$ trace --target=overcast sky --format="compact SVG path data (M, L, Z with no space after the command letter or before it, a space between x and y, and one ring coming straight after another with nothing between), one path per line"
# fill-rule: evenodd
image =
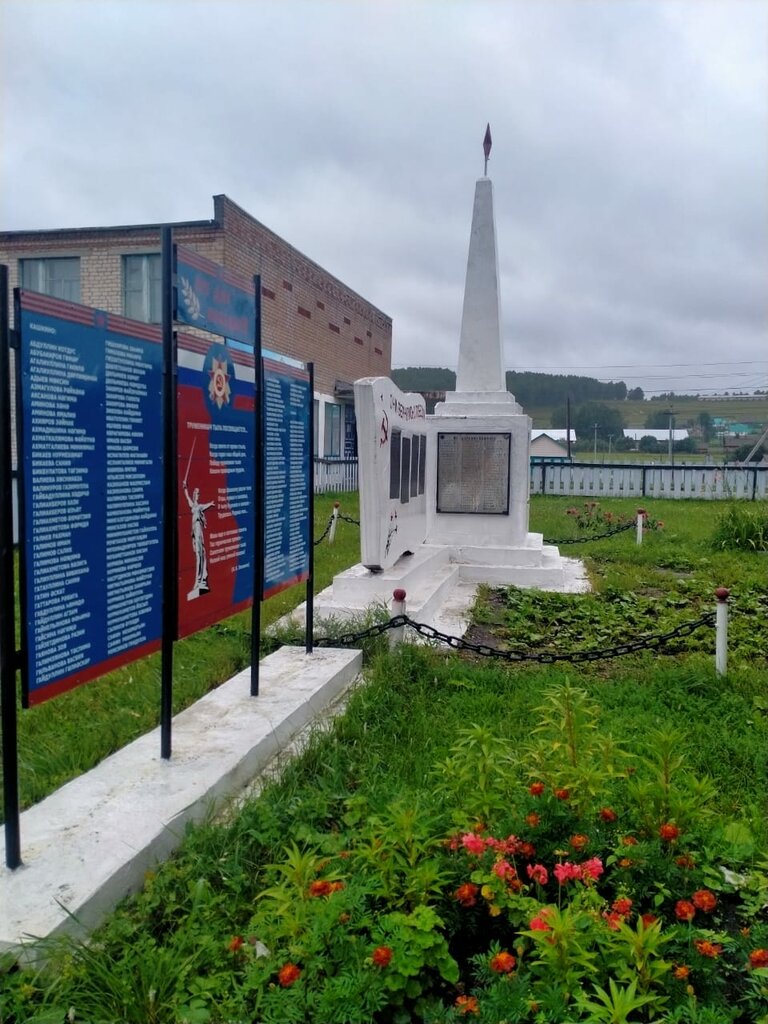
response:
M453 0L78 0L0 0L0 230L16 230L211 218L213 193L225 194L393 318L393 365L456 365L474 181L483 171L482 140L487 120L494 136L489 172L494 181L507 368L583 373L655 391L768 387L768 0Z

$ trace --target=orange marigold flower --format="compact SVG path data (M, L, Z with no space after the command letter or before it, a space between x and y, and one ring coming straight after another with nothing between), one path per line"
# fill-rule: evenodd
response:
M570 789L566 788L555 789L555 796L558 800L565 801L570 798Z
M620 868L625 869L629 869L634 866L634 862L629 858L621 858L618 863Z
M664 823L659 828L658 833L663 842L672 842L678 839L681 831L679 827L672 823Z
M599 815L602 820L606 822L616 822L618 815L612 808L608 807L604 807L600 809Z
M674 978L678 980L683 980L687 979L690 973L690 968L686 965L680 965L675 968L673 972Z
M675 858L675 864L684 869L690 870L695 868L695 860L688 854L682 855Z
M708 940L701 939L695 940L694 944L697 950L702 956L713 959L718 957L723 948L721 944L711 942Z
M527 841L519 843L519 853L524 857L530 859L534 858L536 854L536 848L533 843Z
M584 834L573 834L568 841L570 846L575 850L579 851L585 848L589 843L589 838Z
M634 836L628 835L621 838L622 845L627 846L633 846L638 844L638 840Z
M530 812L525 819L527 825L531 827L535 827L539 825L540 821L540 815L535 812Z
M393 950L387 946L378 946L373 952L371 958L373 964L378 967L385 968L390 964L393 956Z
M320 897L329 895L332 891L332 883L326 880L316 880L311 883L309 887L308 892L311 897Z
M714 894L710 890L702 889L693 893L691 900L696 908L705 912L712 912L717 904L717 900Z
M345 924L349 922L351 918L351 916L348 912L344 912L339 915L338 922L341 924Z
M502 951L492 957L489 964L490 968L493 972L501 974L510 973L516 965L516 958L508 952Z
M696 912L695 906L689 900L679 900L675 906L675 914L678 919L682 921L692 921Z
M749 952L749 965L750 969L768 968L768 949L764 948L759 948Z
M477 998L473 996L468 996L462 995L457 997L456 1004L455 1004L460 1013L464 1015L473 1014L479 1014L479 1007Z
M477 895L479 891L479 886L471 882L467 882L458 887L454 894L454 898L463 906L468 907L475 906L477 899Z
M344 882L340 881L334 881L330 883L330 891L333 892L343 890L345 886Z
M244 944L244 940L241 936L237 935L233 936L228 945L229 950L234 953L238 952Z
M658 919L657 916L652 913L647 913L642 915L641 919L645 928L649 927L656 923Z
M286 988L291 986L298 980L301 975L301 969L294 963L288 962L281 967L278 973L278 980L280 985Z
M544 782L538 781L531 784L529 788L529 793L534 796L538 796L542 795L545 789Z

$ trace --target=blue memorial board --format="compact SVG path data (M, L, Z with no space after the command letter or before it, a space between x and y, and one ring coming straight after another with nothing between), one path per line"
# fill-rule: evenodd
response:
M20 291L21 461L24 510L24 572L26 599L22 617L27 637L27 698L34 705L160 647L162 582L161 339L159 328L34 293Z
M263 413L264 421L265 509L264 566L263 598L267 598L283 589L307 579L309 575L311 535L309 508L311 482L309 468L310 424L313 397L310 391L309 375L302 364L276 358L263 358L264 394Z
M256 310L254 286L249 287L246 281L224 268L204 258L195 251L176 245L176 319L191 326L253 346L256 333Z

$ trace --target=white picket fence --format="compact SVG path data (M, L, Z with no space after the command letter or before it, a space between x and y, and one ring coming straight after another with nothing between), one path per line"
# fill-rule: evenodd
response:
M697 499L715 500L728 498L753 500L766 499L768 495L768 466L731 467L696 465L666 465L563 463L540 462L531 464L530 493L575 497Z
M330 459L314 458L314 487L315 493L322 493L338 491L343 492L356 491L358 487L358 459Z

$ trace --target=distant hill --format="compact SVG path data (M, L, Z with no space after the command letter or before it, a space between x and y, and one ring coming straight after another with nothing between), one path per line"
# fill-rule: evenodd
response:
M507 388L524 407L564 405L568 394L574 404L594 400L623 400L628 396L625 382L603 382L589 377L508 371L506 375ZM456 374L451 370L444 368L418 367L392 369L392 379L402 390L421 392L455 390Z

